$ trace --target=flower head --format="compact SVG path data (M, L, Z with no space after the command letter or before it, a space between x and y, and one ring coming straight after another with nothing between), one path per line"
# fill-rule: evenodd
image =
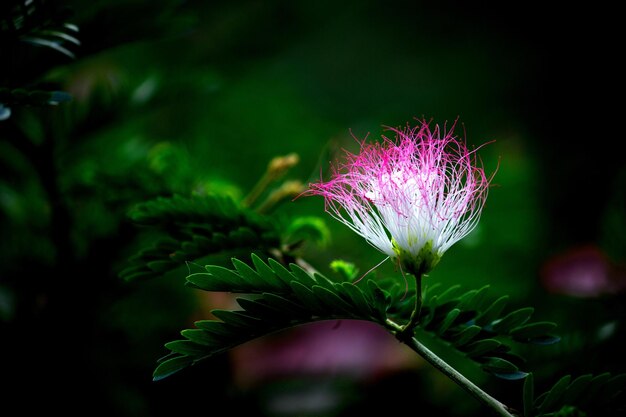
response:
M394 140L382 136L383 141L379 143L361 142L361 149L358 155L346 152L345 161L332 167L332 176L329 181L310 184L309 194L320 195L325 198L326 210L334 217L349 227L380 251L412 271L424 273L432 269L451 246L471 232L477 224L486 199L491 177L487 177L483 168L477 164L475 150L468 150L465 143L453 135L454 124L450 130L442 129L437 125L432 129L426 121L420 121L417 126L403 129L388 128L395 134Z

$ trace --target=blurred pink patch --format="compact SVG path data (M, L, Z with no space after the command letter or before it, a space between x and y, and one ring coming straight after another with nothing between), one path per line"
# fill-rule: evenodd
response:
M235 380L239 386L248 387L265 381L283 377L302 376L340 376L363 380L372 380L400 370L417 367L420 363L413 353L377 324L363 321L347 320L319 322L298 327L274 336L262 338L246 344L232 351Z
M585 298L617 293L626 289L626 271L614 265L606 255L598 248L594 246L586 246L572 249L549 260L542 270L541 278L544 286L550 292Z

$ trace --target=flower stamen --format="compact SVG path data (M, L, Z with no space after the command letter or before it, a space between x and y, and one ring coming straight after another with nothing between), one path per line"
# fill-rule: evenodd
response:
M360 142L361 148L359 155L346 152L345 161L332 167L332 178L328 181L311 184L307 193L324 196L326 210L332 216L363 237L367 242L392 259L397 259L409 270L427 272L432 269L451 246L471 232L476 226L486 199L491 179L477 162L476 149L468 150L464 142L453 135L454 123L450 130L436 126L432 129L424 119L416 126L403 129L386 128L396 135L393 140L383 135L380 143Z

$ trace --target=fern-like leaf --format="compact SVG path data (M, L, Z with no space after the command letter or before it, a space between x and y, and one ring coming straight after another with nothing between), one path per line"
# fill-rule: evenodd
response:
M151 246L144 248L131 258L128 266L119 275L126 280L156 277L180 267L186 263L208 258L215 263L220 263L220 259L227 261L231 257L250 253L255 251L261 254L267 254L269 250L279 245L278 231L274 225L267 219L236 205L231 199L217 196L191 197L174 196L170 198L161 197L139 205L130 212L129 217L138 225L152 228L162 235Z
M185 339L166 344L172 355L158 365L154 373L154 380L162 379L181 369L258 337L295 326L321 320L352 319L373 321L383 325L389 300L373 280L363 287L348 283L336 283L319 274L311 274L293 263L287 268L272 259L267 262L252 254L252 267L241 261L233 259L234 270L211 265L207 267L207 272L189 275L187 279L191 286L208 291L223 291L248 294L236 299L241 309L235 311L211 310L218 320L206 320L195 322L196 328L180 332Z
M11 40L49 48L73 59L75 55L72 49L81 43L74 35L79 31L77 26L67 21L70 15L69 9L61 6L52 1L38 0L14 0L3 6L3 10L0 14L0 34Z
M575 378L570 375L566 375L561 378L545 392L535 398L534 378L529 378L524 385L524 417L557 416L599 416L608 417L625 415L626 409L626 374L622 373L616 375L606 372L598 375L586 374Z
M433 339L443 341L479 365L483 370L500 378L511 380L525 378L528 374L522 369L524 360L513 352L515 344L546 344L555 343L560 339L552 333L556 326L553 322L534 322L530 320L534 311L532 308L522 308L506 313L507 295L490 301L488 297L488 286L465 292L456 284L440 293L436 287L425 292L417 333L423 332L431 335ZM393 304L395 308L391 312L395 321L405 322L414 302L412 298L407 302ZM382 287L391 292L395 300L401 299L406 291L396 284Z
M26 48L26 44L53 50L73 59L76 54L72 51L81 43L75 34L79 31L77 26L67 21L70 14L69 8L60 6L58 2L47 0L5 0L0 8L0 61L2 65L0 72L0 82L9 82L10 84L0 85L0 121L8 119L11 115L11 108L18 106L43 106L54 105L71 100L71 96L67 92L57 91L46 91L39 88L28 77L47 70L51 67L44 62L29 61L24 57L31 57L19 50ZM3 73L14 74L7 81L2 78ZM43 55L42 59L49 59Z
M56 105L63 102L71 101L72 98L70 94L60 91L49 91L26 89L21 88L15 89L0 88L0 103L6 104L8 106L18 105L25 106L33 106Z
M353 319L372 321L381 325L394 334L408 321L414 298L407 297L404 287L393 280L368 281L358 285L347 282L335 282L317 273L311 274L296 264L285 266L271 258L266 262L256 255L252 255L250 263L232 259L233 269L209 264L206 271L188 275L187 283L197 289L245 294L250 298L239 298L240 311L234 312L214 311L219 320L210 323L210 339L221 341L202 348L192 344L201 342L192 338L185 343L168 346L175 354L191 357L188 361L169 362L155 371L155 378L159 379L169 374L173 363L191 364L262 335L290 327L318 320ZM426 290L417 331L424 332L454 348L476 363L485 371L501 378L511 380L524 378L527 374L522 368L524 360L513 352L514 343L533 343L535 339L557 341L556 337L548 333L556 326L550 322L531 322L532 309L526 308L505 312L506 298L499 298L494 301L488 299L488 286L464 293L460 287L456 286L441 292L431 288Z

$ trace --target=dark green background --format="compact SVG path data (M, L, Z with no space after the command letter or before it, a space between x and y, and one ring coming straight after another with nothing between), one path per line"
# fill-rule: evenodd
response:
M162 344L175 338L198 312L196 293L183 286L185 271L149 282L125 283L116 276L141 239L124 214L135 203L174 192L188 194L193 190L227 192L239 199L253 186L272 157L296 151L302 160L288 175L305 183L317 180L341 147L357 152L356 138L379 138L384 125L398 126L422 117L441 124L459 119L456 132L473 146L493 142L479 150L487 172L497 171L480 224L474 233L451 249L427 279L472 288L490 284L494 295L509 294L514 305L536 307L536 319L559 321L565 339L560 345L529 354L540 384L548 385L565 373L623 371L623 294L583 300L547 292L540 281L542 267L554 256L584 245L596 245L617 265L625 265L625 175L619 103L623 84L618 63L617 12L599 3L550 9L541 2L380 1L165 1L68 1L82 42L73 61L51 50L25 45L19 59L3 61L0 87L51 86L72 93L74 101L52 108L14 107L10 120L0 122L0 227L0 322L5 398L18 400L18 410L60 411L67 414L124 416L215 415L220 405L257 415L268 392L241 393L232 385L227 355L156 384L149 380L157 358L165 353ZM432 387L432 373L406 371L365 387L345 386L350 411L396 412L411 406L413 414L483 415L472 398L446 382L441 392ZM356 263L364 272L383 257L342 225L325 216L333 234L327 248L309 247L309 260L322 270L337 256ZM471 368L466 371L497 397L519 402L520 383L494 381ZM278 214L324 215L322 198L308 197L283 204ZM596 343L594 335L605 324L614 322L615 333ZM399 274L388 261L378 273Z

